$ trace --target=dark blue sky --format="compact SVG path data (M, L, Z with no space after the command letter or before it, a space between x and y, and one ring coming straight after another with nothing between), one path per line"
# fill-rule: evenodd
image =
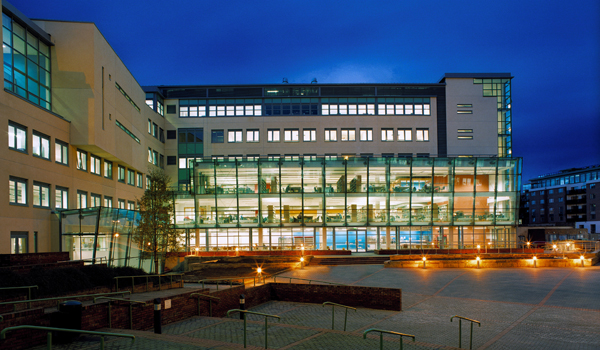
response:
M320 83L435 83L447 72L509 72L513 74L513 154L524 158L523 181L541 174L572 167L580 167L600 163L600 0L568 1L393 1L200 1L111 0L93 1L71 0L11 0L12 4L30 18L37 18L94 22L141 85L196 84L247 84L280 83L285 76L292 83L307 83L316 77Z

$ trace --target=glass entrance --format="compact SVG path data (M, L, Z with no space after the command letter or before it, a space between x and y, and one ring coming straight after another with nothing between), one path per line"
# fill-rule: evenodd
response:
M359 252L373 251L377 249L377 228L350 228L347 230L348 238L348 249L352 251Z

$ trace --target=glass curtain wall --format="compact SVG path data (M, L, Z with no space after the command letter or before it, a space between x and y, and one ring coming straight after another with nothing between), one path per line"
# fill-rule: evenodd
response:
M324 249L370 250L387 248L386 231L390 227L390 249L452 249L475 248L478 244L493 247L508 247L515 246L521 159L515 158L357 158L346 159L322 159L230 161L215 160L194 162L194 192L175 196L175 224L179 227L199 229L204 241L196 243L204 250L233 249L294 249L302 245Z

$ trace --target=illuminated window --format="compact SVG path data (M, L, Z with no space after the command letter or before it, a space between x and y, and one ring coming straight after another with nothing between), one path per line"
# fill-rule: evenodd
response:
M287 142L298 142L299 140L299 129L285 129L284 132L284 141Z
M19 205L27 205L27 180L19 178L14 177L10 176L9 179L9 203Z
M241 130L228 130L228 143L238 143L243 142L243 131Z
M58 140L55 140L55 162L60 164L67 165L68 165L68 144L65 143Z
M87 192L81 191L77 191L77 209L80 209L87 208Z
M125 181L125 167L119 165L118 168L118 181L124 183Z
M56 209L68 209L68 189L66 188L56 186L55 191L55 205Z
M92 174L101 175L101 158L98 157L94 155L91 155L90 162L90 171Z
M381 131L381 141L386 142L394 141L394 134L393 129L382 128Z
M459 135L458 138L460 140L472 140L473 138L473 136L471 135L467 135L463 136Z
M404 128L399 128L397 131L398 141L407 142L413 141L412 140L412 129Z
M90 207L100 207L101 205L101 196L102 195L98 194L91 193L91 196Z
M280 130L278 129L269 129L267 135L267 142L279 142L280 140Z
M113 204L113 198L108 196L104 196L104 207L111 208L112 208Z
M422 142L429 141L429 129L416 129L416 141L420 141Z
M104 163L104 177L111 179L113 178L112 171L113 171L112 162L105 160Z
M303 132L303 141L306 142L315 142L316 140L316 129L304 129Z
M371 128L367 128L369 129L360 129L360 141L372 141L372 135L373 133Z
M352 129L347 128L343 128L342 130L341 128L341 136L340 141L344 142L349 141L355 141L356 131L353 127Z
M50 137L34 131L33 133L32 152L34 156L50 160Z
M50 205L50 185L37 182L33 182L33 207L41 207L48 208Z
M259 142L259 130L247 130L246 133L246 142Z
M20 125L10 122L9 121L8 132L8 140L9 148L15 150L26 153L27 151L27 129Z
M337 141L337 129L325 129L324 132L324 138L326 142L333 142Z
M459 110L458 109L457 114L471 114L474 112L471 110Z
M87 152L81 150L77 150L77 169L80 170L87 171L87 156L88 158Z

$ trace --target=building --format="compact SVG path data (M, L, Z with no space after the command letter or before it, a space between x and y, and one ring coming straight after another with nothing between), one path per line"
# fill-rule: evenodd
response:
M521 159L512 157L511 75L507 73L446 73L438 82L413 84L288 84L208 86L164 86L140 87L93 23L30 20L4 0L3 13L5 90L0 99L2 121L8 126L8 152L2 154L2 175L9 183L9 193L4 193L1 240L11 245L0 244L0 253L67 250L80 259L105 257L123 264L132 264L140 250L129 239L136 222L135 200L143 195L149 168L160 167L173 179L175 210L173 217L188 250L247 249L292 249L300 244L312 249L347 249L357 251L385 248L466 247L478 244L515 245L519 202Z
M529 211L528 220L529 225L568 226L580 229L586 229L591 235L598 234L600 220L597 215L597 209L600 204L600 164L586 167L567 169L557 172L540 176L531 180L522 195L522 205L527 207Z

